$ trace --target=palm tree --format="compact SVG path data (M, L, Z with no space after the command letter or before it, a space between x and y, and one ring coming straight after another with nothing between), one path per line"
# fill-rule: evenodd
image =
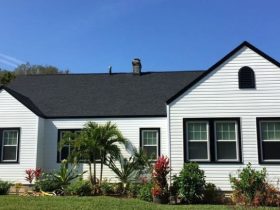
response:
M98 133L98 141L100 153L100 160L101 158L100 167L100 184L102 181L103 171L103 167L105 164L108 165L108 160L113 158L117 158L120 156L121 152L119 146L119 145L123 145L126 144L126 141L119 130L118 129L116 125L111 123L112 122L108 122L104 125L99 125L96 132Z
M110 158L117 158L120 154L120 150L117 144L125 144L126 140L125 140L115 124L111 124L111 122L108 122L104 125L99 125L93 122L88 122L84 127L79 133L66 133L63 138L60 144L60 149L66 144L70 144L71 150L70 161L74 162L78 162L87 163L89 167L90 181L94 187L97 183L96 169L97 159L100 158L101 162L100 178L100 182L102 181L103 167ZM92 163L93 165L93 175L92 172Z
M69 159L72 162L87 163L89 168L90 181L93 186L97 184L96 177L96 158L100 156L98 148L99 146L97 138L98 135L97 135L96 131L98 127L98 124L89 121L79 133L73 133L69 132L65 133L61 142L60 143L60 149L66 144L70 145L71 149L71 153ZM93 175L92 172L92 163L94 167L93 171Z

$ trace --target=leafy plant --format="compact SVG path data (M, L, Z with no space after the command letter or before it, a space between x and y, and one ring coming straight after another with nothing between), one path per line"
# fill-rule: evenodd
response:
M85 180L80 179L80 180L75 181L70 184L66 189L66 194L82 196L87 196L91 195L92 190L90 182Z
M52 173L43 173L40 177L35 183L35 191L39 191L52 192L56 190L61 188L61 186L56 181Z
M109 159L118 157L120 153L120 148L116 145L120 144L124 144L126 142L121 133L117 128L117 126L109 122L104 125L100 125L96 123L92 122L88 122L84 127L80 133L72 134L66 134L60 144L61 149L66 143L70 145L72 149L70 160L73 162L80 162L87 163L89 167L89 172L91 184L94 186L98 183L96 172L97 159L101 158L101 166L99 184L102 182L103 170L103 165L106 164ZM91 169L93 164L93 170ZM98 189L95 186L94 189Z
M153 187L152 183L148 183L144 184L140 187L139 192L138 198L145 201L151 202L153 200L152 193L152 187Z
M223 203L225 199L223 194L220 189L217 188L215 184L211 183L207 183L205 187L205 190L203 194L203 203L210 204L219 204Z
M153 197L157 197L167 199L168 197L168 190L167 175L169 174L170 170L169 163L169 159L166 157L162 156L158 158L154 166L153 171L152 178L153 184L152 193Z
M63 160L60 165L60 169L51 174L53 176L54 180L62 190L68 185L69 185L71 181L77 178L82 176L82 175L87 172L85 171L81 173L78 173L75 166L73 166L69 168L67 160Z
M104 181L100 184L100 189L102 194L104 195L108 195L114 193L114 190L112 184L111 184L106 180Z
M10 188L12 185L12 183L5 181L1 181L0 179L0 195L4 195L8 194L8 192Z
M128 187L127 188L127 194L128 196L133 198L137 197L140 191L141 185L142 184L136 183L129 183Z
M138 164L137 160L132 156L128 158L123 157L121 154L116 160L112 159L109 160L109 162L108 167L116 174L118 179L122 182L123 186L124 190L125 189L128 183L136 180L136 179L138 172L139 167ZM119 168L116 164L116 162L118 162L120 166Z
M179 198L180 197L181 197L183 202L188 203L194 203L201 202L203 198L203 194L205 189L205 184L206 184L205 180L204 171L199 169L199 165L196 163L187 163L189 164L184 164L183 168L177 177L174 177L174 181L178 187Z
M33 169L28 169L25 171L26 175L25 180L29 182L31 184L33 182L34 176Z
M41 168L36 168L35 170L33 169L28 169L25 171L26 175L25 180L29 182L31 184L35 178L36 181L40 176L41 176L42 172Z
M256 205L256 204L260 205L263 203L265 203L264 199L267 194L271 194L272 191L276 191L276 189L269 185L266 180L267 173L265 168L259 171L253 169L251 163L248 163L246 167L242 169L242 171L238 173L238 177L232 177L234 176L230 175L230 181L234 190L233 194L234 196L234 200L238 203L244 204L247 205Z

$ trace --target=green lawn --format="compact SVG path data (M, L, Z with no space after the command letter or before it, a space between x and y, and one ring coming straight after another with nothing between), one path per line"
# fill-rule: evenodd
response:
M166 210L195 209L199 210L210 209L218 210L227 209L235 209L234 207L219 205L159 205L138 200L138 199L124 199L109 197L102 196L94 197L33 197L11 196L0 196L0 209L11 210L18 209L22 210L26 209L30 210L51 209L64 210L79 209L84 210L88 209L101 210L117 210L115 209L126 210L140 209L147 210Z

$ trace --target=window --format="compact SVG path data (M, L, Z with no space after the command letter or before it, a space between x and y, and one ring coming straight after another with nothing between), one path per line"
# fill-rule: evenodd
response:
M188 122L187 125L187 132L188 152L188 159L192 161L201 160L209 160L209 145L208 126L208 122L201 122L197 121L199 122Z
M71 152L71 148L69 144L65 144L60 150L59 146L60 148L60 142L67 133L72 132L70 133L80 132L80 129L66 129L62 130L58 130L58 147L57 158L57 162L60 162L65 159L69 159L68 158Z
M257 121L258 132L258 136L259 142L258 141L259 151L259 156L260 162L280 162L280 119L275 118L273 119L258 118Z
M4 162L17 163L19 158L19 138L20 132L19 128L2 128L4 129L0 129L0 133L1 137L0 136L1 148L1 160L0 162Z
M242 67L239 71L239 75L238 73L239 79L239 87L240 89L255 88L255 75L253 70L249 67L245 66L246 67Z
M185 162L193 161L198 162L216 162L214 163L223 162L241 162L241 158L240 125L240 118L209 118L205 119L183 119L184 129L184 158Z
M237 123L234 121L215 121L215 137L216 145L215 143L216 149L215 155L217 161L227 161L231 160L233 161L238 160L238 142L237 127Z
M140 128L140 146L143 150L148 156L152 160L156 160L159 155L160 157L160 129L158 128Z

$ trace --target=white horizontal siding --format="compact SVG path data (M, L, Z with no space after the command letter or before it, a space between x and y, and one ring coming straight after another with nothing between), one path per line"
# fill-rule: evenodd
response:
M0 163L0 179L15 182L19 182L26 183L25 178L25 170L30 168L33 169L36 167L37 145L37 141L38 117L32 112L12 96L5 90L0 90L0 128L19 127L20 129L20 144L19 159L19 163L13 163L9 164L5 163Z
M258 165L257 137L256 124L256 117L280 117L280 69L276 66L253 51L245 47L224 63L176 100L170 106L171 153L173 173L177 173L181 170L183 163L183 118L198 118L237 117L241 118L242 138L242 154L244 164L201 164L201 167L205 172L208 181L213 182L224 190L230 190L229 175L244 167L248 162L252 163L254 167L259 168L266 167L269 175L269 180L275 183L280 177L280 165ZM256 90L245 89L240 90L238 84L238 70L244 66L249 66L254 70L256 79Z
M49 119L45 121L45 126L44 149L44 170L52 170L58 168L60 164L57 164L57 141L58 135L57 133L58 129L78 129L83 127L88 121L92 121L98 123L103 124L109 121L116 124L123 135L134 147L139 148L139 128L160 128L161 136L161 154L168 155L167 129L167 123L166 118L129 118L115 119L117 118L108 119L103 119ZM112 181L116 181L115 176L111 170L106 167L104 169L104 177ZM128 157L129 155L125 148L121 148L122 154ZM82 165L83 170L88 170L87 165ZM98 167L98 175L99 173L99 165Z

